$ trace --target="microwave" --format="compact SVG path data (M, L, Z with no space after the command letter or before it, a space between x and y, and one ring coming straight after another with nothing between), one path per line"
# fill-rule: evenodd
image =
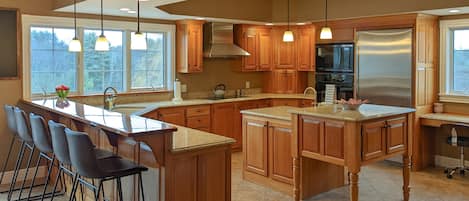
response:
M316 72L353 72L354 66L354 45L350 43L344 44L321 44L316 46Z

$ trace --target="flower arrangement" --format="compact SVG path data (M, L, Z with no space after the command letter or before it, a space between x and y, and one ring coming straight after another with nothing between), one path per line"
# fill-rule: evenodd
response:
M68 95L70 88L68 86L61 84L63 85L59 85L55 88L57 96L61 99L66 99Z
M366 100L356 99L350 98L348 101L343 99L337 101L337 103L342 105L344 110L356 110L363 104L368 103L368 100L364 99Z

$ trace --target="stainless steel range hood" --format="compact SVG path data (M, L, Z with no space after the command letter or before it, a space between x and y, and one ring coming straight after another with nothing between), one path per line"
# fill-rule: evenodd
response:
M213 58L230 58L242 56L247 56L251 55L248 52L237 46L233 42L233 24L225 23L212 22L204 24L204 57Z

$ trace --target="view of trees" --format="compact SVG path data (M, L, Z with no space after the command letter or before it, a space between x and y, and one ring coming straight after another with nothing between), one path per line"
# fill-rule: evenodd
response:
M468 94L469 92L469 39L468 34L469 36L469 30L454 30L454 37L453 68L454 66L453 73L453 90L456 92L462 92Z
M131 66L131 72L126 72L126 65L125 61L126 53L123 44L126 44L125 31L105 31L105 34L111 44L110 51L106 52L99 52L94 50L94 46L97 38L100 34L100 31L94 30L85 30L83 40L83 56L84 78L83 89L85 94L101 93L107 86L113 86L119 91L129 90L126 86L125 80L126 73L130 73L131 78L130 82L131 88L161 88L165 87L165 48L164 39L164 34L160 33L147 33L148 49L144 51L139 51L131 50L129 59ZM77 83L77 54L68 52L68 42L74 37L74 29L44 28L31 28L31 90L33 94L43 93L43 89L50 93L54 93L56 85L63 84L70 86L71 91L77 91L78 84Z

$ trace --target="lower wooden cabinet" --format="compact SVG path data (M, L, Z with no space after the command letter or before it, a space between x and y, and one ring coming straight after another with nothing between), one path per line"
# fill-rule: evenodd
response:
M237 141L241 139L236 139L233 133L235 125L235 107L234 103L221 103L219 104L213 104L212 107L212 113L211 117L212 119L212 123L211 132L220 135L235 138Z
M244 170L249 172L254 173L273 180L287 184L293 184L293 160L291 150L292 130L290 121L283 121L246 115L243 118L243 138Z
M242 115L240 112L243 110L255 109L258 108L259 101L242 101L244 102L239 102L235 103L235 124L233 133L233 137L237 140L235 144L231 145L234 150L242 149Z
M186 108L163 108L157 110L157 114L156 119L157 119L161 121L178 125L182 126L186 126L185 109Z
M407 142L407 118L404 116L398 117L391 118L370 122L363 124L362 129L362 160L366 161L374 159L378 159L383 156L391 154L405 150Z

